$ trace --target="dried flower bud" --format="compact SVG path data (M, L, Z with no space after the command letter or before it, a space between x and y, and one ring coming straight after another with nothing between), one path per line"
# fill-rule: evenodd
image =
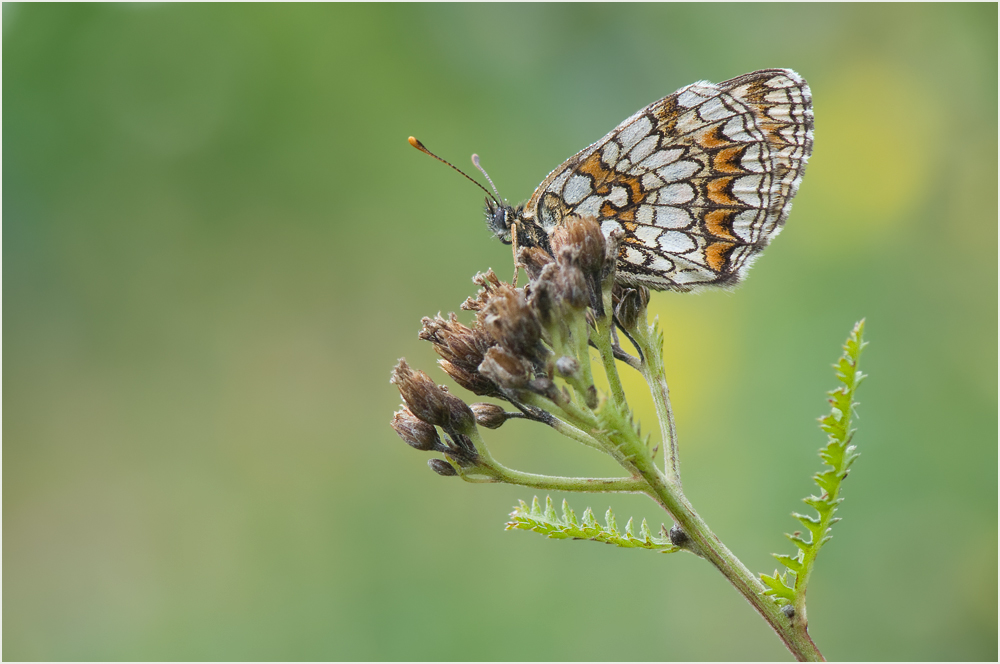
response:
M481 287L475 299L468 297L461 307L463 310L476 311L480 311L490 299L494 297L499 293L513 291L512 286L500 280L495 274L491 268L485 273L479 273L473 277L473 282Z
M477 423L481 426L491 429L497 429L509 418L503 408L491 403L480 402L471 404L470 407L475 416Z
M650 296L648 288L644 286L637 286L627 287L616 283L612 292L612 299L615 309L615 315L625 329L632 329L644 315Z
M404 407L395 413L391 425L399 436L410 446L422 451L429 451L435 449L441 449L442 443L435 427L417 418L414 414Z
M563 254L571 258L589 279L594 274L599 282L606 258L606 241L599 224L593 217L583 217L571 215L553 230L550 238L554 255ZM565 249L572 249L572 253L566 253Z
M557 272L558 268L553 262L544 267L541 273L530 284L529 304L535 312L542 326L548 330L556 321L556 303L554 291L555 285L551 276ZM548 272L549 277L545 276Z
M428 465L432 471L442 476L456 476L457 472L453 466L447 462L441 459L429 459Z
M520 250L518 256L518 260L525 270L531 280L537 279L545 265L553 262L553 258L544 250L539 247L527 247Z
M400 359L392 374L390 382L396 384L410 411L418 418L429 424L440 426L446 429L461 432L470 431L474 426L474 417L468 406L459 398L447 392L446 388L436 385L424 372L411 370L404 359Z
M622 244L624 243L625 233L621 228L615 228L606 236L605 251L605 262L604 277L606 278L614 272L619 256Z
M449 433L450 443L447 450L448 458L463 468L476 466L479 461L479 454L473 442L469 436L455 432Z
M545 350L541 347L542 331L540 323L533 309L528 303L523 290L498 291L479 313L479 320L490 336L506 349L517 355L536 360L543 356Z
M564 249L560 254L560 268L557 283L559 296L571 307L577 309L582 309L592 304L594 291L580 267L574 262L561 260L568 252Z
M459 322L453 312L447 320L438 315L434 319L422 318L423 328L419 337L432 343L435 350L442 359L439 363L445 371L461 386L480 396L501 396L500 391L494 383L481 375L477 370L487 350L496 343L480 326L469 328Z
M515 355L501 347L493 347L487 352L486 357L478 369L482 374L504 388L513 390L526 389L531 376L531 366L528 361Z

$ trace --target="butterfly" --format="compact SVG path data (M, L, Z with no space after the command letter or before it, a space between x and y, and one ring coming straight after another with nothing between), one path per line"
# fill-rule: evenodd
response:
M704 81L693 83L639 110L598 141L574 155L547 176L526 203L513 207L487 191L486 216L487 226L504 243L549 250L548 235L570 215L595 217L606 235L617 229L624 233L617 264L619 281L659 290L690 291L708 287L732 287L742 280L757 257L784 226L813 146L813 114L810 88L802 77L790 69L764 69L715 84ZM437 158L411 136L410 143Z

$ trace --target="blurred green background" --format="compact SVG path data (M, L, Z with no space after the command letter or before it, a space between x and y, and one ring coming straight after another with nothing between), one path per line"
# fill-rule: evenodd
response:
M762 67L791 67L808 79L815 98L816 148L786 229L735 293L655 294L651 307L664 325L687 492L704 517L753 571L770 572L812 484L833 363L853 321L867 316L869 340L857 442L863 455L852 471L834 540L820 557L810 592L811 633L829 659L995 660L997 656L997 5L169 5L3 5L3 276L4 280L3 655L6 659L656 660L788 659L777 638L717 573L691 555L664 556L502 530L510 507L533 492L440 478L388 426L399 400L388 373L401 355L445 382L429 345L417 340L420 316L458 309L479 270L510 273L510 250L491 239L481 218L482 192L405 143L410 133L462 167L475 150L506 197L523 201L551 169L649 102L695 80L719 81ZM514 421L486 438L500 461L535 472L608 474L611 462L535 427ZM665 521L650 500L628 496L569 496L578 512L587 507ZM635 380L629 386L645 426L655 428L652 407Z

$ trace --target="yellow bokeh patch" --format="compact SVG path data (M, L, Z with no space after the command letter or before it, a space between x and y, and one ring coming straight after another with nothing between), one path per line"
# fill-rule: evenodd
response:
M827 79L813 81L816 121L814 154L807 168L803 186L803 196L792 215L791 224L805 215L835 222L810 224L802 229L817 245L828 246L829 242L880 242L919 207L927 189L933 151L933 110L928 106L929 94L914 80L888 63L867 59L846 63Z

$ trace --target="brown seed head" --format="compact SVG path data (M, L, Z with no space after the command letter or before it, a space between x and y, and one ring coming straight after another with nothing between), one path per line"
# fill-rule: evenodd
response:
M518 356L499 346L495 346L488 351L484 360L478 369L481 373L505 389L515 390L526 389L531 377L531 364L523 358Z
M597 221L592 217L583 217L572 215L555 228L551 235L551 242L554 256L567 251L566 256L572 260L588 277L592 274L600 275L606 260L606 240Z
M511 285L501 281L490 268L486 273L479 273L473 277L473 282L481 287L477 294L475 299L468 297L461 307L463 310L476 311L480 311L492 297L501 292L507 292L515 290Z
M488 348L496 344L479 325L472 328L467 327L459 322L453 312L446 320L439 315L433 319L427 318L422 319L423 327L419 337L432 343L435 350L442 359L438 364L461 386L480 396L500 396L500 392L496 385L478 373L478 366L482 361Z
M509 290L496 293L479 313L479 321L492 338L503 347L515 354L533 360L541 358L544 354L544 350L541 346L542 332L541 325L534 311L527 301L523 290Z
M560 260L558 264L560 269L556 283L559 295L569 306L575 309L582 309L592 304L594 288L587 276L575 261ZM569 251L564 249L560 253L560 259L567 255Z
M508 416L502 407L496 405L491 403L480 402L471 404L470 406L479 425L491 429L498 429L508 418Z
M442 448L441 440L435 427L419 419L405 407L394 413L391 425L404 442L418 450L426 451Z
M545 265L552 263L554 259L544 250L539 247L527 247L520 250L518 256L519 263L524 267L530 280L537 279Z
M429 468L436 473L442 476L456 476L457 472L451 464L441 459L429 459L428 464Z
M641 286L624 286L616 282L612 291L612 299L616 317L621 325L626 329L632 329L645 314L650 295L648 288Z
M397 385L401 395L411 413L428 424L440 426L447 431L468 432L475 426L473 413L462 400L448 392L446 388L436 385L423 371L412 371L404 359L400 359L392 373L391 382Z
M528 297L529 303L544 328L549 328L556 322L557 310L555 276L558 272L558 266L554 263L549 263L542 270L539 275L532 280L530 286L530 292Z

